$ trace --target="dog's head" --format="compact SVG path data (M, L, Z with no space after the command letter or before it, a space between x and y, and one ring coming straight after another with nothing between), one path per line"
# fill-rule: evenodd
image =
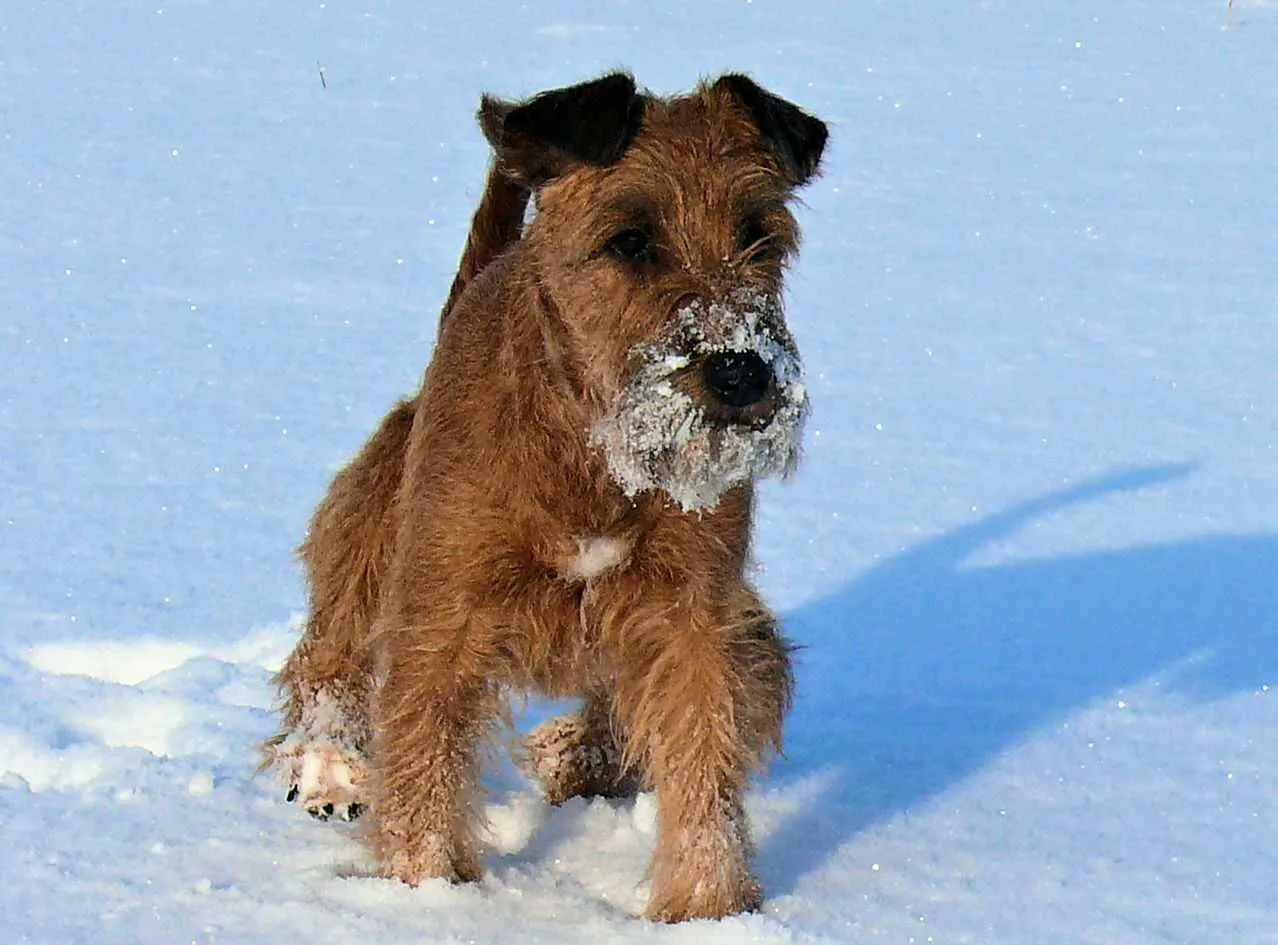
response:
M726 488L788 469L795 463L807 403L796 346L784 322L781 300L783 273L798 247L798 228L789 207L796 190L816 174L828 132L823 123L740 75L726 75L683 96L659 98L638 92L630 76L620 73L513 104L485 98L479 116L502 169L535 193L535 213L524 234L555 346L574 377L583 402L593 406L591 436L605 455L611 473L628 495L659 487L686 510L712 508Z

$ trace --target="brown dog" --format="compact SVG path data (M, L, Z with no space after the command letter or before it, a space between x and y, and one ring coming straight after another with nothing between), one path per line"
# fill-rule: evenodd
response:
M279 675L285 724L266 752L313 815L351 818L370 805L369 841L382 873L413 884L434 876L464 882L481 876L480 742L507 713L506 694L520 690L585 700L579 714L545 724L527 739L527 765L554 804L574 795L620 795L647 784L656 792L660 822L648 915L665 920L720 916L757 907L762 893L748 866L752 848L741 802L749 775L778 747L792 686L788 644L746 578L755 479L793 466L806 404L796 349L780 310L781 278L799 237L787 203L816 172L827 135L824 124L737 74L666 100L637 92L630 76L617 74L512 104L485 97L479 119L497 158L441 323L432 361L416 399L399 404L330 489L302 546L312 603L305 635Z

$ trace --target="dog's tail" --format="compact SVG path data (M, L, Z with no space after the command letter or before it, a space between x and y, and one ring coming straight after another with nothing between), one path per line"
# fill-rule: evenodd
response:
M446 301L441 312L441 328L463 291L472 280L477 275L509 246L521 238L525 213L530 194L529 187L509 176L495 160L489 172L484 194L474 215L464 251Z

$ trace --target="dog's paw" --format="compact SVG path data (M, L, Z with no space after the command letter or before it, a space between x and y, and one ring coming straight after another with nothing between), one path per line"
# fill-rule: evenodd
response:
M326 821L332 819L352 821L359 817L365 806L362 787L366 777L365 765L362 759L352 753L343 751L331 745L312 745L300 747L291 753L277 755L276 763L289 786L286 796L286 801L299 803L315 820Z
M263 769L272 768L286 786L286 801L299 803L312 817L322 821L333 819L348 821L357 819L366 806L368 763L362 746L369 744L368 718L362 702L349 688L321 687L304 700L293 699L287 712L285 729L262 745Z
M547 800L554 805L562 804L571 797L627 797L635 795L639 788L638 777L622 769L621 753L606 729L588 724L579 716L567 716L549 720L532 731L524 740L523 768L540 785Z
M762 886L751 874L745 873L724 887L717 887L703 880L689 887L666 890L654 895L645 914L650 920L667 923L677 923L695 919L717 919L736 914L758 912L761 908L763 900Z
M443 834L428 831L412 848L398 848L384 858L383 875L415 887L429 879L441 879L454 884L478 880L482 872L478 864L472 857L460 856L454 844Z

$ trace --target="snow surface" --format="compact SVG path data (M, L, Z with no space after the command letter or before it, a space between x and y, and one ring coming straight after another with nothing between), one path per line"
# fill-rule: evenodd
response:
M1222 0L948 0L455 3L224 0L8 2L0 38L0 941L41 943L660 942L716 943L921 942L1224 945L1278 940L1278 324L1278 7ZM813 406L804 465L792 485L764 488L757 541L761 585L804 647L786 757L750 797L769 897L762 914L668 928L636 920L655 823L652 799L548 808L507 768L493 774L490 876L477 888L345 878L361 856L347 825L312 823L255 771L254 743L272 730L268 676L294 642L304 595L290 553L328 479L421 372L487 159L472 116L481 89L520 96L620 65L658 92L687 88L698 75L741 69L832 122L827 171L805 194L806 247L790 285L790 322L804 354Z

